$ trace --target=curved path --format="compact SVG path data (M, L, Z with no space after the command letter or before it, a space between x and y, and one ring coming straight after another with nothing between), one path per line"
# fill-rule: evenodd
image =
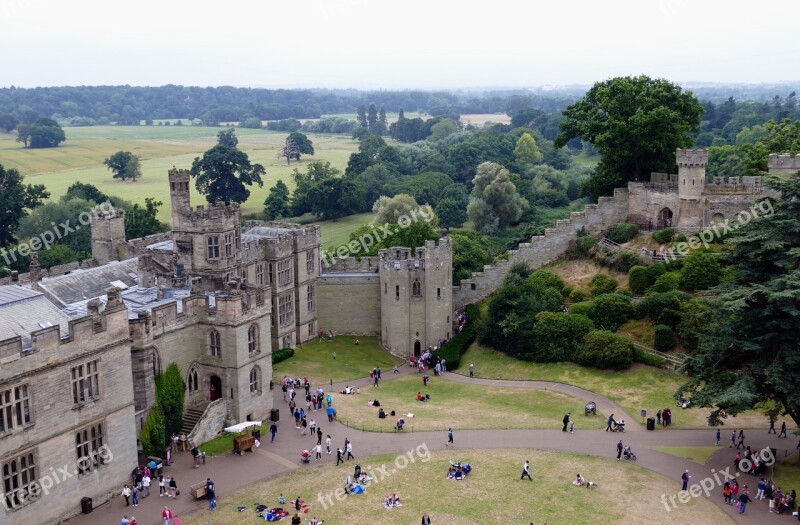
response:
M586 430L567 435L558 430L455 430L455 444L458 449L523 448L572 452L615 459L617 442L621 437L638 455L637 465L675 480L675 493L665 495L668 500L679 493L681 473L688 469L695 484L730 466L734 454L727 446L729 435L723 430L722 448L704 465L653 450L647 446L714 446L714 430L658 430L647 433L637 422L624 434ZM121 516L134 514L142 525L157 524L164 505L169 505L179 516L205 507L206 502L193 500L189 494L189 485L204 481L207 476L214 480L219 494L227 494L263 479L286 474L297 468L315 468L299 464L299 449L312 447L317 441L308 436L303 436L284 418L287 411L280 389L273 390L274 406L280 408L283 418L275 443L270 443L267 435L262 445L255 453L239 456L229 455L208 458L207 464L197 470L192 467L192 459L188 453L179 453L174 464L168 468L166 473L175 477L184 494L175 500L157 497L158 488L135 509L125 508L122 498L115 498L89 515L79 515L68 523L75 525L104 525L119 523ZM340 446L346 437L352 439L355 457L405 452L423 444L433 451L445 449L446 436L443 432L381 433L361 432L336 423L328 423L324 412L311 412L325 433L332 436L334 446ZM595 393L566 384L541 381L511 381L471 378L449 372L443 375L444 379L482 385L554 390L585 400L596 401L599 410L633 421L618 405ZM761 501L749 504L745 515L739 515L734 506L723 505L720 486L714 485L710 500L728 514L735 523L760 523L767 519L787 520L792 518L768 515L767 502ZM768 446L778 449L780 457L794 450L794 440L780 440L762 430L749 430L747 442L756 451ZM345 385L371 388L369 378L333 383L334 391L340 391ZM383 380L415 374L409 367L401 367L401 373L384 372ZM667 511L662 501L656 499L652 504L654 518L658 520L658 513ZM741 484L748 484L754 496L757 479L743 474ZM323 463L331 461L336 456L326 456Z

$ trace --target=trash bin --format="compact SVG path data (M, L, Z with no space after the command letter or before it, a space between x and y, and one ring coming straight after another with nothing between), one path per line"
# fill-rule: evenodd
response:
M81 500L81 510L83 514L88 514L92 513L93 508L92 505L92 498L87 497L83 497Z
M278 422L279 420L279 409L275 408L272 408L270 412L270 421L273 422Z
M655 429L655 418L651 417L647 419L647 430L652 431Z
M586 404L585 409L585 416L597 414L596 413L596 406L595 402L591 401Z
M260 440L261 438L260 428L252 431L252 435L255 439Z

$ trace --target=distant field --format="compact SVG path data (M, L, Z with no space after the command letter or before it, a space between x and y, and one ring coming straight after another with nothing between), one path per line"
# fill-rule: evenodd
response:
M67 139L59 148L43 149L25 149L15 141L15 135L0 133L0 163L6 168L16 168L25 176L27 183L43 183L51 193L51 198L57 199L76 181L95 184L101 191L136 202L143 202L145 196L155 197L163 202L160 218L166 220L171 212L167 182L167 170L175 167L188 169L194 159L215 144L217 132L222 128L186 126L96 126L92 127L65 128ZM314 144L316 155L287 166L284 160L276 158L277 148L285 141L286 133L261 130L237 129L239 147L249 155L251 161L263 164L267 172L262 188L252 187L250 199L243 205L243 213L260 213L270 187L280 178L292 189L291 173L295 167L304 170L306 165L313 160L324 160L343 170L351 153L357 150L358 143L345 135L308 135ZM102 163L104 159L119 150L131 151L142 158L142 179L135 183L115 181ZM205 204L205 200L193 190L192 201L194 205Z
M334 250L340 246L348 244L350 234L361 226L371 222L374 218L374 214L370 213L363 213L345 217L336 221L327 221L319 222L322 232L323 248Z
M469 114L465 115L461 115L460 121L464 124L471 124L480 127L489 122L497 124L510 124L511 120L509 116L505 114Z
M357 113L342 113L340 114L333 114L321 115L321 118L337 117L352 120L357 120ZM425 119L430 118L430 116L419 112L404 112L404 116L407 118L415 118L419 117ZM388 112L386 114L387 118L387 122L391 123L397 121L400 113ZM311 120L319 120L317 119L301 119L302 121Z

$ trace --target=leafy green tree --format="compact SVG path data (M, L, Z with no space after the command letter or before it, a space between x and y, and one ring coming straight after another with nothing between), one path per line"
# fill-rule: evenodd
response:
M457 284L462 279L466 279L470 278L473 272L478 272L483 270L484 266L493 263L493 258L481 241L480 235L476 232L459 232L451 234L453 256L453 269L454 283ZM439 218L440 222L444 222L441 216Z
M378 127L378 113L375 104L370 104L368 108L367 119L367 126L371 134L376 135L380 135Z
M196 180L196 188L206 199L210 203L222 202L228 204L233 202L241 204L248 199L250 192L247 187L255 183L260 187L264 185L261 176L267 173L261 164L251 164L247 154L235 148L218 144L204 153L203 158L194 158L191 169L191 174Z
M264 205L264 212L267 220L274 220L291 216L291 208L289 200L289 190L285 183L279 179L273 187L269 189L269 194L265 200Z
M647 271L647 267L638 265L631 267L628 273L629 286L632 292L637 295L642 295L651 284Z
M517 221L528 206L528 202L518 194L516 187L510 179L510 173L501 165L494 163L487 162L478 166L477 173L473 180L472 198L467 210L468 215L477 230L483 233L494 233Z
M44 250L38 251L40 267L48 269L55 266L77 261L81 259L81 254L74 251L64 244L55 244Z
M331 166L330 162L324 161L315 161L307 165L305 174L296 169L293 170L292 177L295 184L295 188L291 198L292 214L296 216L311 212L311 202L310 191L316 184L329 179L337 178L340 174L339 170Z
M542 312L537 315L532 335L533 347L532 360L536 362L546 362L575 361L583 346L583 338L595 328L592 322L587 316L558 312Z
M585 336L583 349L578 356L577 362L583 365L603 369L623 370L629 368L633 362L633 347L629 340L605 330L594 330Z
M26 217L22 218L19 224L18 237L20 241L27 241L47 230L58 232L56 243L67 246L82 258L87 258L91 252L91 233L89 228L83 227L71 232L65 231L61 228L52 226L64 224L78 225L80 214L92 210L95 204L89 201L78 199L65 201L47 202L30 211Z
M607 293L593 298L593 308L591 318L596 326L606 330L615 331L623 324L632 317L633 312L630 297L626 295L615 293Z
M391 182L396 178L396 174L392 172L382 163L369 165L363 172L345 175L345 179L353 181L359 189L363 201L363 205L358 207L357 211L371 211L370 203L373 203L384 195L392 195L397 192L391 188Z
M514 154L517 165L524 169L524 168L532 166L542 161L542 155L538 147L534 138L528 133L523 133L518 140L514 150Z
M705 290L715 286L719 283L721 272L721 268L718 258L712 253L704 251L697 251L690 254L684 261L680 276L679 283L681 287L691 290Z
M291 132L287 139L292 141L300 154L304 154L313 156L315 152L312 141L308 137L308 136L300 132Z
M157 219L158 213L158 208L164 204L160 201L156 201L153 197L146 197L144 206L139 205L138 203L134 204L125 214L125 226L126 236L133 239L140 238L157 233L169 231L169 225L162 222Z
M19 122L14 116L8 113L0 113L0 129L6 132L9 132L16 128Z
M135 182L136 178L141 175L140 163L137 156L127 151L119 151L107 158L103 162L109 170L113 172L113 178L124 180L130 179Z
M673 331L670 326L658 324L654 326L654 337L653 348L661 352L668 352L675 348L675 340Z
M457 203L453 199L447 198L442 200L436 205L435 210L436 214L439 218L441 226L448 230L451 228L458 228L462 226L467 219L467 213L465 208Z
M261 129L263 125L261 119L254 117L250 117L240 122L240 127L250 129Z
M179 369L176 363L171 363L163 373L159 374L156 378L156 403L163 415L164 427L164 434L167 438L173 435L179 435L183 424L183 414L185 391L183 379Z
M438 172L423 172L416 175L405 177L390 186L394 193L405 193L413 196L417 202L434 206L442 199L445 192L452 191L452 188L459 188L464 196L464 209L466 209L468 198L463 186L454 184L448 175Z
M96 186L79 182L75 182L68 188L66 193L61 199L62 201L66 201L74 199L81 199L94 202L95 204L99 204L112 200L109 196L99 190Z
M0 214L3 218L0 222L0 247L7 247L15 241L16 235L20 222L30 211L43 203L50 195L43 185L23 185L23 176L15 169L7 170L0 164L0 206Z
M636 77L619 77L595 84L581 100L569 106L563 113L565 118L560 124L561 132L555 141L556 147L561 148L571 139L578 138L591 142L601 155L602 159L584 186L584 191L593 197L612 194L614 188L626 185L628 180L643 180L652 171L675 172L675 149L694 145L691 134L698 131L703 108L691 92L684 92L680 86L662 79L652 79L643 75Z
M412 196L405 194L400 194L393 197L389 197L383 196L374 202L372 210L375 215L375 222L378 224L398 224L398 220L402 217L410 218L418 213L420 206Z
M359 127L368 128L368 124L365 106L361 105L357 109L357 121Z
M238 144L238 138L236 135L234 128L228 128L228 129L219 131L217 134L217 144L223 146L231 148L236 148Z
M744 161L745 168L750 175L759 175L767 171L768 154L773 153L790 153L794 154L800 152L800 120L791 120L787 118L780 121L771 120L764 125L766 129L766 135L753 144L745 144L740 149L744 154Z
M34 148L45 148L56 147L62 142L66 140L65 133L59 124L52 119L44 117L40 117L32 125L18 126L18 134L17 141L25 143L25 147Z
M592 277L589 287L590 292L593 297L596 297L603 294L613 293L618 287L618 282L614 277L599 273Z
M358 187L352 181L341 178L329 178L314 184L308 189L309 211L321 220L334 220L352 214L359 207L361 200Z
M434 142L445 139L447 137L459 131L457 123L448 118L443 118L431 127L431 133L426 139Z
M155 403L147 417L140 433L140 441L142 445L144 455L158 457L163 457L167 440L164 416L158 403Z
M376 125L376 130L378 135L383 135L387 133L388 127L388 122L385 109L382 105L379 111L378 119Z

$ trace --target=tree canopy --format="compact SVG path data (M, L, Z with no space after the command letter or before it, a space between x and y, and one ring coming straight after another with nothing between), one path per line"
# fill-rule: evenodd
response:
M625 186L629 180L643 180L653 171L673 173L675 164L675 149L693 146L692 134L698 131L703 108L691 92L683 91L681 87L666 80L641 75L637 77L619 77L595 84L582 99L569 106L563 113L564 119L560 124L561 132L555 141L556 147L563 147L570 139L579 138L588 141L600 152L602 159L584 186L585 193L595 198L612 193L615 187Z
M25 147L34 148L45 148L56 147L62 142L66 140L65 134L62 128L55 120L44 117L40 117L32 124L26 124L17 126L18 135L16 140L23 143Z
M251 164L247 154L235 148L219 144L204 153L203 158L194 158L191 169L191 174L196 180L196 188L206 199L210 203L222 202L226 204L233 202L241 204L246 201L250 194L248 187L255 183L260 187L264 185L261 176L267 173L261 164Z
M510 179L510 172L498 163L485 162L478 166L477 172L473 180L473 186L472 197L467 211L477 230L483 233L495 233L519 219L524 211L529 207L528 202L518 194L516 187Z
M0 247L7 247L15 241L17 230L22 219L34 208L42 204L50 195L42 185L23 184L23 176L15 169L6 170L0 163L0 214L3 218L0 222Z
M267 220L273 220L291 216L291 208L289 200L289 190L285 183L279 179L274 186L270 188L269 193L264 203L264 212Z
M113 178L124 180L130 179L133 183L141 174L141 170L139 158L130 152L124 151L118 151L110 157L106 158L103 163L113 172Z

